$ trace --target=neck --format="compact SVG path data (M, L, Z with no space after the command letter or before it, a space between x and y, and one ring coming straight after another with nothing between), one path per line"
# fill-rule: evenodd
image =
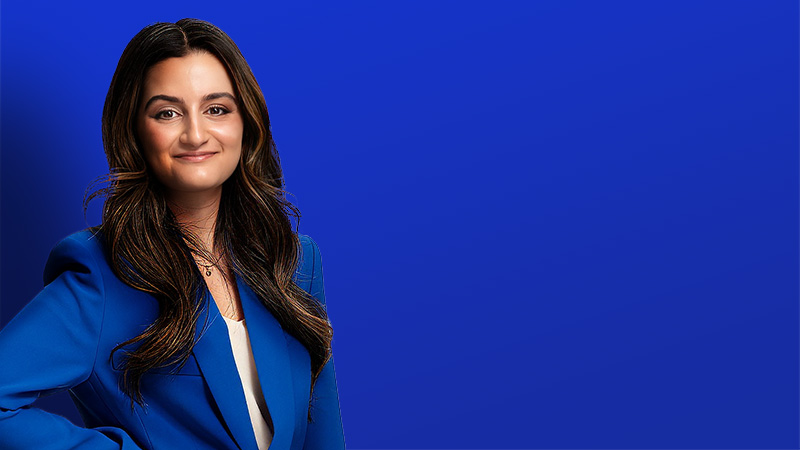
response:
M221 196L221 187L213 192L194 193L172 192L168 197L168 204L174 215L179 225L199 238L205 249L214 254L214 233Z

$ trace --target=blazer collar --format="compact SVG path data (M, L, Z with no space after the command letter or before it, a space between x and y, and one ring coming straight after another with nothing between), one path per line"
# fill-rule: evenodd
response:
M237 275L236 280L259 380L273 424L274 432L270 448L277 449L289 448L293 439L295 410L290 360L286 339L281 325L260 301L250 287ZM241 383L233 355L227 327L211 295L207 292L208 300L197 326L198 339L193 350L197 363L233 439L242 450L258 450ZM207 326L203 323L207 316Z

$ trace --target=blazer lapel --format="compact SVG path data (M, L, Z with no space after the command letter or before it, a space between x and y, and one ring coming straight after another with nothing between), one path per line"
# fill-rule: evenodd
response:
M240 379L233 355L227 327L210 293L207 291L208 300L200 317L197 327L197 333L200 334L193 351L203 376L234 440L241 450L257 450L257 445L251 423ZM208 323L204 330L204 320L207 316Z
M283 329L277 320L259 300L257 296L245 282L237 276L237 282L247 327L257 369L259 381L273 422L274 434L270 449L289 449L293 439L295 419L294 389L289 351Z

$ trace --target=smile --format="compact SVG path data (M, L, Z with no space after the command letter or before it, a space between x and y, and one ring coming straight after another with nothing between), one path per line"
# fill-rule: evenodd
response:
M176 154L175 158L180 160L192 162L196 162L203 161L211 157L216 154L213 152L198 152L196 153L188 153L177 155Z

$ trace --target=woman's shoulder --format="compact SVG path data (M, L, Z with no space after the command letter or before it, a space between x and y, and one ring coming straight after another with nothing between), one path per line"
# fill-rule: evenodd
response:
M87 251L94 254L102 254L105 248L105 242L100 227L90 227L73 233L61 239L55 246L53 250L63 248L73 250L83 249L83 251Z
M315 240L308 235L298 233L298 239L300 243L300 251L299 258L300 262L299 267L302 268L313 269L316 265L320 263L320 252L319 247Z
M44 276L46 284L63 271L77 269L76 264L84 267L97 269L105 261L104 250L104 241L98 227L93 227L75 232L63 238L52 248L45 267Z
M321 277L321 257L319 247L315 240L309 236L304 234L298 234L298 238L300 243L299 261L295 276L296 281L309 292L311 285L315 278Z
M75 241L88 249L95 249L102 250L104 245L102 232L99 226L90 227L73 233L63 238L61 242L69 240Z
M319 247L315 240L308 235L298 233L298 238L300 242L301 246L301 253L313 254L314 252L318 252Z

